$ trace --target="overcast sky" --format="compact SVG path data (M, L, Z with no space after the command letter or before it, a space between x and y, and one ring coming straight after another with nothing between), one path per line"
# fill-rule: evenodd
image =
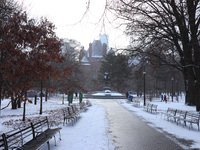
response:
M78 41L88 50L89 43L93 42L94 39L99 39L99 34L109 34L109 46L115 48L120 48L128 44L128 39L123 36L122 30L118 29L117 30L113 28L114 24L108 24L107 22L104 29L102 23L98 23L100 18L103 13L105 5L105 0L90 0L90 7L89 11L85 17L81 20L85 12L88 5L88 0L16 0L21 3L23 2L24 8L30 16L38 19L43 16L49 20L54 23L57 29L55 30L58 37L65 38L74 39ZM108 20L112 23L112 18Z

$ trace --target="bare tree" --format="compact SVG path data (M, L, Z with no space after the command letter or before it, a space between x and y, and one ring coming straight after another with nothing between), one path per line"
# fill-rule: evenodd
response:
M56 88L57 91L64 94L71 94L77 92L84 91L81 79L81 73L79 69L78 63L77 63L79 51L80 51L81 47L80 43L75 40L69 39L65 39L64 41L63 39L62 54L65 59L62 63L56 64L55 64L56 66L55 67L61 72L61 76L55 80L52 80L53 83Z
M186 98L186 103L191 105L195 104L198 111L200 110L200 51L199 53L200 45L199 41L200 37L199 23L200 25L200 4L199 0L134 0L118 0L113 2L112 10L114 10L118 18L123 19L126 26L126 34L132 37L132 45L131 49L141 53L145 53L149 55L153 55L159 58L166 64L173 66L180 70L183 74L185 80ZM159 43L164 43L165 49L155 49ZM162 56L163 54L169 57L163 61Z

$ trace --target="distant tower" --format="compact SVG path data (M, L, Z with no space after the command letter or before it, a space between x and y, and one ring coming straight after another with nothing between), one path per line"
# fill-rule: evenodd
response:
M89 59L93 58L92 57L92 43L90 43L89 46Z
M101 33L99 36L99 40L100 40L102 45L105 43L107 46L107 50L108 52L109 44L109 36L105 34L102 35Z

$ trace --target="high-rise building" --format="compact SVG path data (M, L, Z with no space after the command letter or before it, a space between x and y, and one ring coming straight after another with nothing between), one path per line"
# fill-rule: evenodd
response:
M80 67L85 77L84 77L85 79L84 80L88 82L86 83L91 83L91 81L93 81L97 79L99 71L103 57L104 56L107 54L108 50L108 35L101 35L100 33L99 38L99 40L95 40L91 43L89 45L89 49L87 50L82 49L80 53L79 61ZM92 88L94 88L93 86Z
M99 36L99 40L100 40L103 46L104 42L107 46L107 52L109 48L109 35L104 34L100 34Z

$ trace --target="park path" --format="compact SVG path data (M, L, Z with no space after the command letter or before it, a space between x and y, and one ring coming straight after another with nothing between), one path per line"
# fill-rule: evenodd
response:
M143 122L132 113L119 104L121 100L111 100L107 99L103 100L103 99L97 104L99 104L105 108L107 113L107 117L109 121L109 131L113 138L114 143L115 147L115 150L184 150L180 146L170 139L168 138L163 134L157 131L153 128L149 126L144 122Z

